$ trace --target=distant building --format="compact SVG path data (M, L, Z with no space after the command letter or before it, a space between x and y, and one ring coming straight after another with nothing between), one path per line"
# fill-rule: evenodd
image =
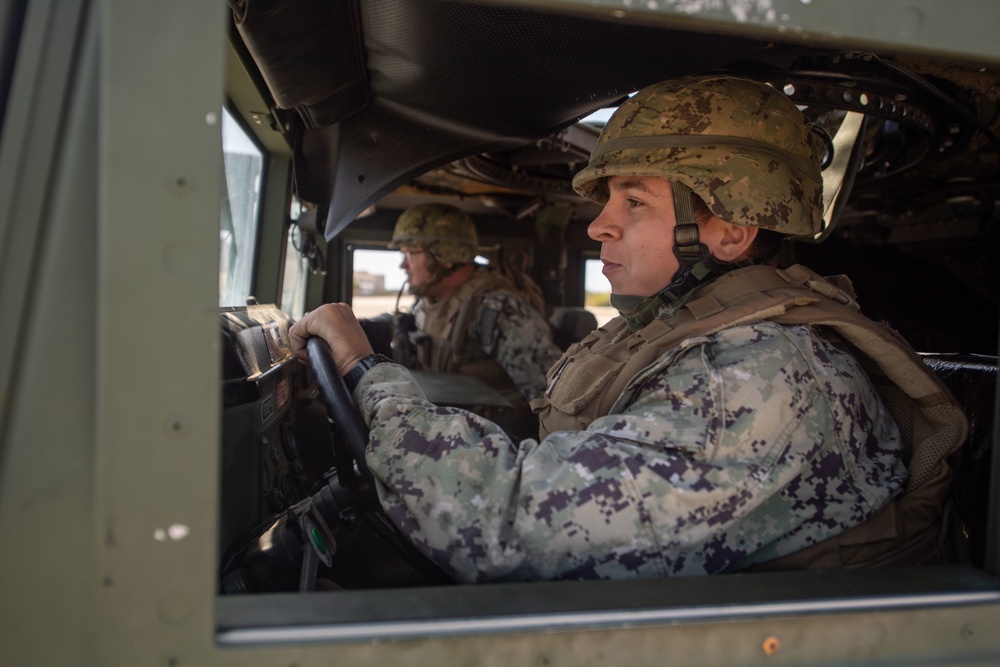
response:
M385 275L375 275L365 272L353 272L353 280L355 287L355 295L369 296L385 293Z

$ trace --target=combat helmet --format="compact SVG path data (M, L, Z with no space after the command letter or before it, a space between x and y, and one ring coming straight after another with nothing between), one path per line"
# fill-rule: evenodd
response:
M767 229L790 235L812 235L820 231L822 222L822 186L817 139L805 117L783 93L760 82L725 76L675 78L643 89L622 104L604 127L588 166L574 177L573 188L582 196L602 204L608 200L607 177L616 175L661 176L700 195L714 215L732 224Z
M637 314L633 327L651 311L660 312L682 302L697 286L744 264L718 261L700 241L690 194L697 193L715 216L733 224L764 229L793 236L817 234L822 226L822 179L820 171L820 139L812 133L808 120L784 94L765 84L745 79L714 76L676 78L644 88L622 104L605 125L587 167L573 178L573 187L579 194L602 205L609 199L607 178L618 175L663 177L672 184L676 221L673 249L680 265L669 285L655 295L612 295L612 304L624 314Z
M389 247L397 249L404 246L421 248L428 253L440 264L470 264L474 259L478 245L478 239L475 227L470 217L464 212L454 206L438 203L430 203L412 207L403 212L397 220Z

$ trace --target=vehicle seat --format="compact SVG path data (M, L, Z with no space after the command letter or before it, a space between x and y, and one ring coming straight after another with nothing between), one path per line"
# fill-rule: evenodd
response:
M553 341L564 351L573 343L578 341L597 328L597 320L594 314L581 307L559 307L554 308L549 320L553 328Z
M966 354L921 354L922 359L952 392L965 412L969 423L969 434L954 463L955 472L951 487L951 501L958 524L954 532L965 537L965 546L969 553L955 553L956 560L969 562L978 567L984 566L991 469L991 452L996 404L996 390L998 361L996 356Z
M389 313L385 313L372 318L360 319L359 322L375 352L393 358L393 352L391 344L393 339L394 329L393 316Z

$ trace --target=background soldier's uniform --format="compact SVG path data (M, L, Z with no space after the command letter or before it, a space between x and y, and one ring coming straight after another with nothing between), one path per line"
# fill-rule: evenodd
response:
M537 437L537 422L527 403L541 395L546 385L546 371L560 358L561 352L551 339L551 329L540 313L515 293L515 286L498 272L479 266L464 284L451 297L431 303L425 298L417 302L414 312L417 331L410 334L415 351L413 369L443 372L458 372L476 377L502 395L513 406L511 426L516 437Z

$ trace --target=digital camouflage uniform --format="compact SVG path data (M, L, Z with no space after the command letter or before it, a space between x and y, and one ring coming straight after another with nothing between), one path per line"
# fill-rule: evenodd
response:
M386 512L409 539L459 581L646 577L719 573L756 566L813 549L863 527L931 477L938 486L949 478L943 455L961 443L966 425L947 393L895 334L859 315L839 287L804 269L781 304L767 304L757 279L781 275L766 267L730 268L720 277L710 258L696 252L680 261L685 278L638 302L628 318L618 318L570 350L550 372L546 397L538 402L544 439L512 443L497 426L468 413L429 404L404 368L384 363L366 373L353 395L372 432L366 458ZM660 175L670 180L683 207L683 187L702 196L716 215L730 222L802 235L818 232L821 185L808 129L797 110L781 94L757 83L718 78L677 80L648 88L624 103L605 128L589 165L573 182L579 192L600 202L607 198L606 176L617 174ZM878 392L856 354L859 347L880 364ZM738 285L746 271L753 275L730 302L716 294L718 284ZM941 515L932 498L928 521L910 532L933 531ZM914 477L902 462L906 455L930 462ZM667 332L660 348L645 333ZM687 327L677 341L668 336L673 327ZM728 317L744 299L748 312ZM587 417L569 429L565 425L584 413ZM691 214L678 210L678 227ZM892 396L892 413L880 396ZM902 433L894 416L906 422Z
M497 272L484 267L478 267L457 293L445 300L432 303L422 298L414 309L416 325L421 334L440 340L452 339L456 325L465 332L458 346L447 345L447 351L434 360L430 352L418 367L441 372L471 372L467 367L487 359L494 359L526 402L540 396L546 385L546 372L563 353L552 341L550 327L541 314L513 291L513 286ZM463 313L461 303L470 303L469 309ZM421 345L417 334L418 355Z
M366 375L355 394L372 429L367 463L384 486L379 490L384 508L403 533L460 581L642 577L720 573L752 561L759 552L785 555L868 518L902 487L907 473L898 460L900 445L897 430L850 354L803 327L788 328L762 322L687 341L658 361L626 408L593 421L585 431L561 431L516 445L493 425L470 414L428 404L401 368L381 364Z

